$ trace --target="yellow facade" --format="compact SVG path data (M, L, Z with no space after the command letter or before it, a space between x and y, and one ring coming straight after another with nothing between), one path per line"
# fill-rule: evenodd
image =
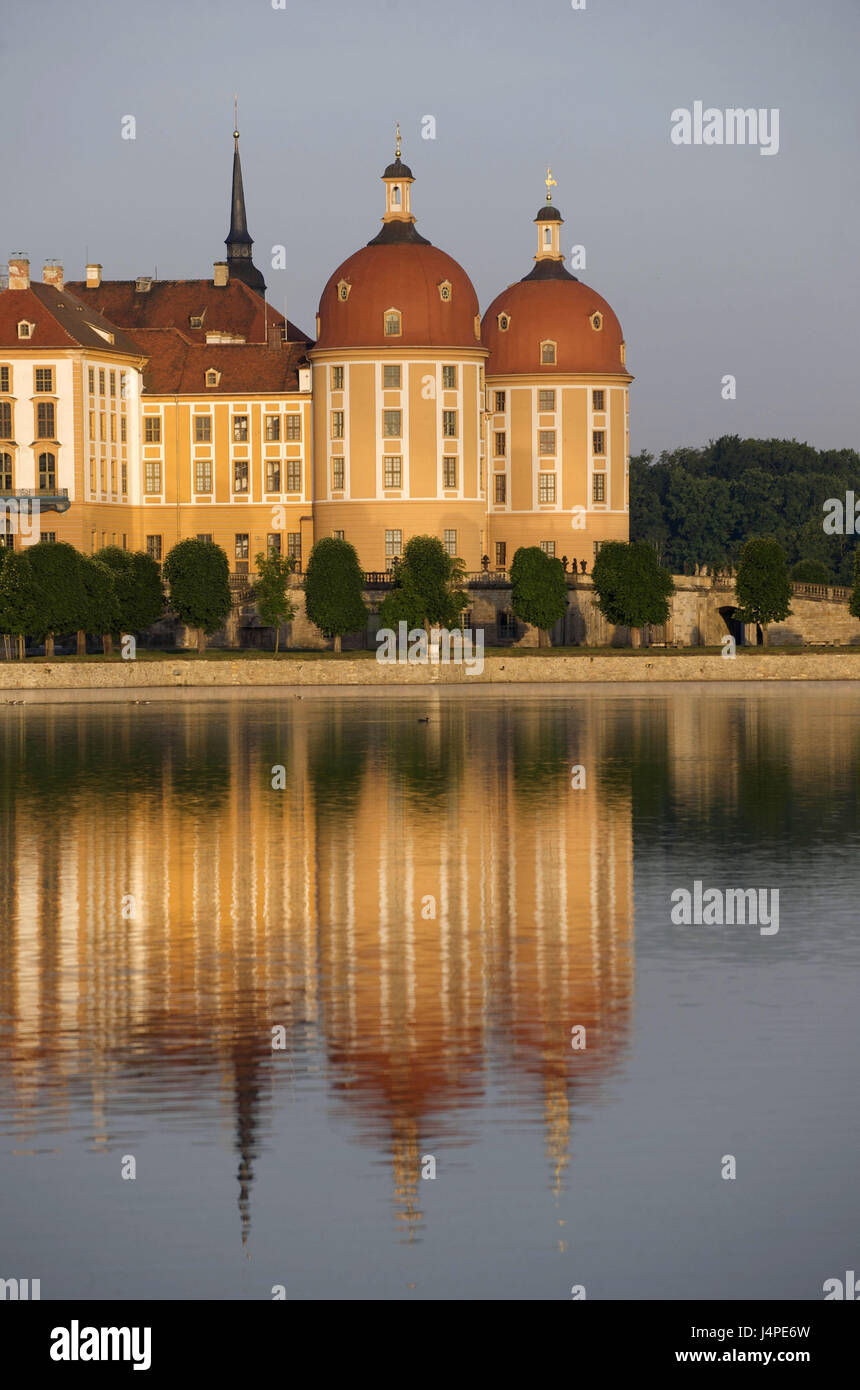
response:
M384 571L413 534L434 534L473 571L479 569L488 534L483 459L482 389L484 348L427 351L312 350L314 418L314 528L316 538L342 533L356 548L366 571Z
M488 492L490 555L492 567L507 568L517 547L541 545L559 558L587 560L589 568L600 542L628 539L629 520L628 471L628 385L615 379L593 375L529 375L489 376L487 382L490 482ZM603 410L594 409L602 393Z

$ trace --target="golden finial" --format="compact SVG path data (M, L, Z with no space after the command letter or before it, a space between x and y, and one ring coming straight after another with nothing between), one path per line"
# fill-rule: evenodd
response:
M399 120L396 124L396 158L400 159L401 149L401 137L399 124Z
M551 189L553 186L557 186L557 181L552 176L550 166L547 166L547 176L545 180L545 184L547 189L547 204L551 203Z

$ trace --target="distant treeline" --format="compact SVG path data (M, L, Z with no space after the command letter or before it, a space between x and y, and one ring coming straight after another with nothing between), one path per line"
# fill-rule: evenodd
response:
M826 565L834 583L851 584L856 536L824 534L824 503L856 489L860 500L860 456L852 449L821 451L793 440L764 440L725 436L700 449L684 448L662 453L657 460L646 451L630 458L630 502L631 540L646 540L656 546L660 559L674 573L692 572L696 566L725 569L736 567L744 541L753 536L774 537L784 547L789 565L813 559Z

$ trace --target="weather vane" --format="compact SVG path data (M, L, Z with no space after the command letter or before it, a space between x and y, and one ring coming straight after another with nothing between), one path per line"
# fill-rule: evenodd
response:
M239 134L238 129L238 94L234 92L234 138L238 139Z
M396 157L399 158L401 153L401 139L399 121L396 124Z
M547 166L547 176L545 180L545 184L547 189L547 203L551 203L551 189L553 186L557 186L557 181L552 176L550 166Z

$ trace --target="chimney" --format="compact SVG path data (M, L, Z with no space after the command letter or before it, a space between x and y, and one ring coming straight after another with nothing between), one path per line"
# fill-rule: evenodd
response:
M227 262L215 262L213 266L214 274L214 285L217 287L223 287L228 284L229 276L229 271Z
M62 290L64 286L64 277L63 268L61 264L54 262L49 262L44 265L43 270L43 283L54 286L57 290Z
M9 273L8 288L12 290L26 290L30 288L30 264L27 256L19 254L10 257L8 269Z
M101 279L102 265L97 263L92 263L86 265L86 289L96 289L100 287Z

